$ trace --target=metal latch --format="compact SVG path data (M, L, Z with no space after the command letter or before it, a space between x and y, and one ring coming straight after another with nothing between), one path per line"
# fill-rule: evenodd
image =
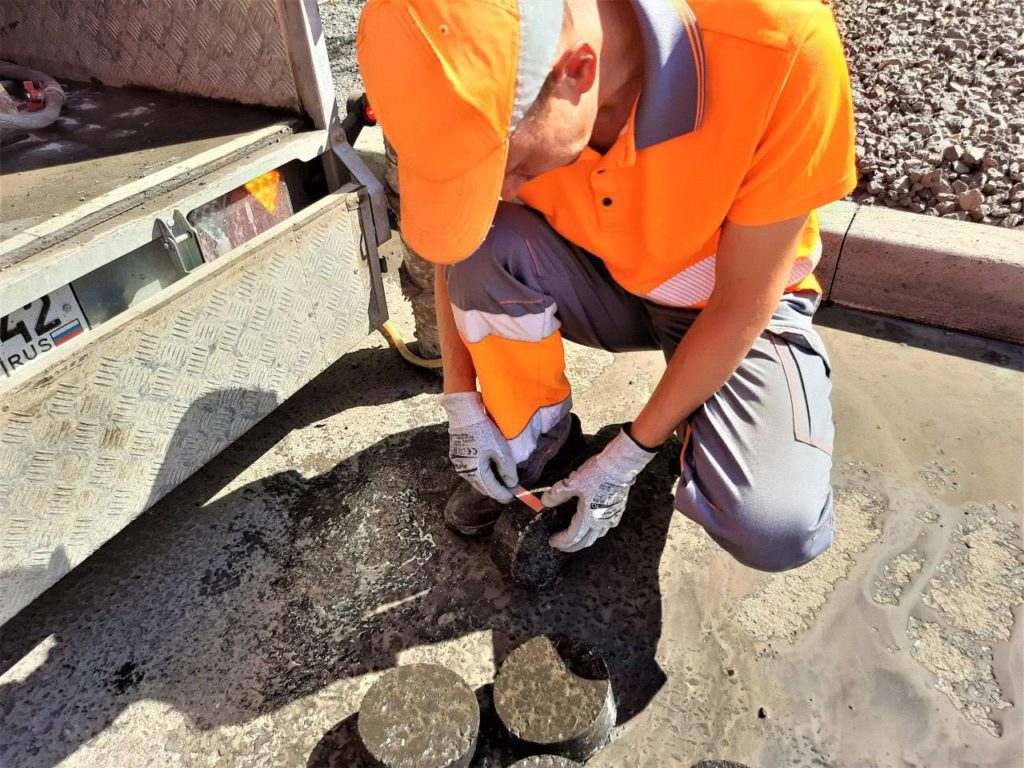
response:
M161 219L157 219L156 223L164 249L175 256L182 268L187 273L193 271L205 262L197 240L195 230L177 209L173 213L173 226L169 226Z

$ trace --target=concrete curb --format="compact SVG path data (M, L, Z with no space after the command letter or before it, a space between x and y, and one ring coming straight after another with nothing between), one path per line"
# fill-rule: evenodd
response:
M824 207L820 213L824 254L817 270L827 300L834 304L1017 343L1024 343L1024 232L990 226L949 220L885 208L840 202Z
M968 222L954 221L876 206L864 206L840 200L819 210L823 255L816 272L823 287L825 300L837 305L1016 343L1024 343L1024 232ZM383 168L383 140L378 128L364 130L356 149Z

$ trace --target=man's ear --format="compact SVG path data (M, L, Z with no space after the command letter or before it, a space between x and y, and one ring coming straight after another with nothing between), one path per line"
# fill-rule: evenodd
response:
M589 43L581 41L573 44L566 49L555 66L558 86L566 90L565 95L574 101L591 90L596 82L598 70L598 63L597 54Z

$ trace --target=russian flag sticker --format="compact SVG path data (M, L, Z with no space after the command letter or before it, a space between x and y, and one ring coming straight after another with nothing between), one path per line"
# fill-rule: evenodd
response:
M66 342L83 333L84 329L80 320L76 319L56 330L52 334L52 338L55 345L59 346Z

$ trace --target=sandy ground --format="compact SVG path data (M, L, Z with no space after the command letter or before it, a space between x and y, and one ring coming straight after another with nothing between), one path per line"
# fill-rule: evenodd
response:
M790 766L874 767L1021 766L1021 635L1022 376L1021 349L854 314L825 311L823 332L834 357L839 535L831 552L797 572L769 577L740 567L670 507L674 459L668 451L640 480L621 528L577 559L560 587L536 597L508 589L488 559L486 542L455 537L440 522L444 499L453 487L436 376L407 367L375 337L336 364L2 629L0 641L0 762L5 768L187 766L343 766L362 694L383 670L422 659L447 664L482 692L511 647L544 630L570 631L595 643L609 659L621 709L614 740L592 766L685 766L708 757L738 759L755 768ZM571 348L569 366L583 423L595 447L635 413L662 369L656 354L613 355ZM500 740L485 737L475 766L510 764ZM410 314L389 282L396 320L409 332Z

